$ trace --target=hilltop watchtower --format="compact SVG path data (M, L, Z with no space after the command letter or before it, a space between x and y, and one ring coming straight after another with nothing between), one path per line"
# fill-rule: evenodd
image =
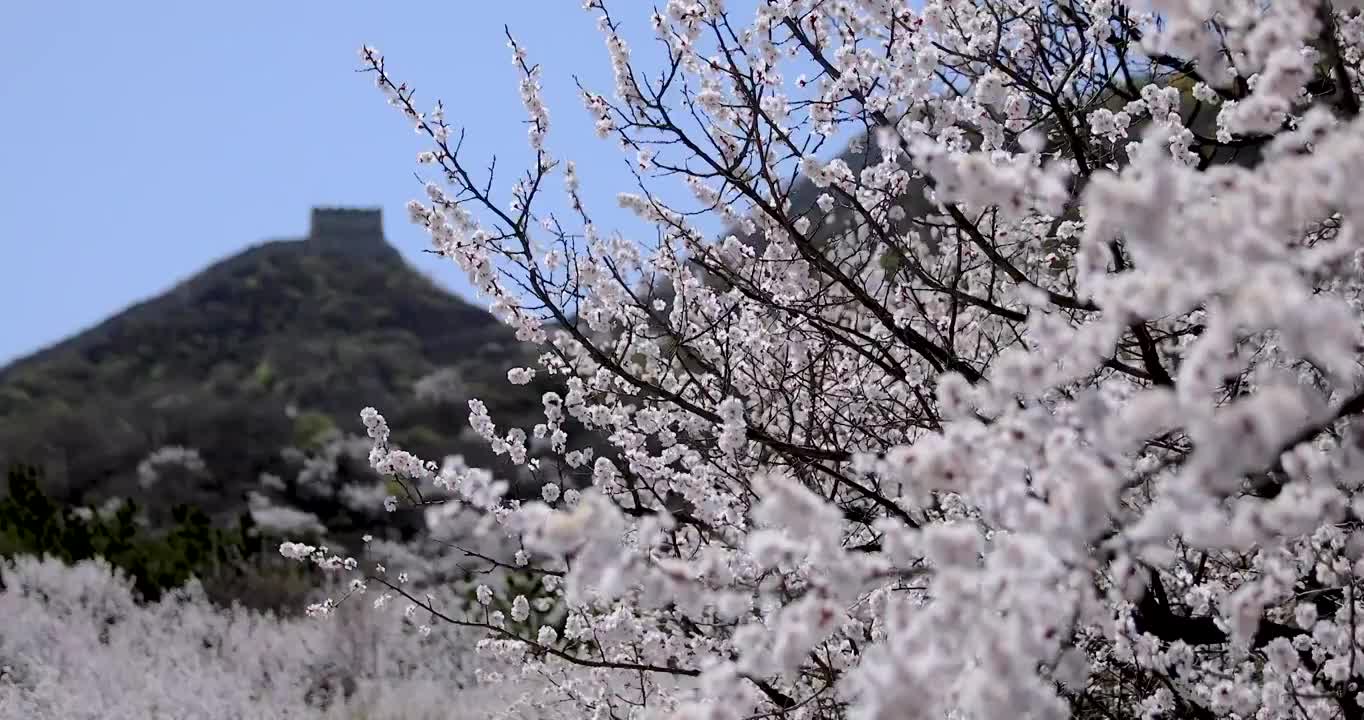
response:
M390 257L396 251L385 241L382 224L382 212L380 208L315 207L312 211L309 233L306 242L323 251L366 257Z

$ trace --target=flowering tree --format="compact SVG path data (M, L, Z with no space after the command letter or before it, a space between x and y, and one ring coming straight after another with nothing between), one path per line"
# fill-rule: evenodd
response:
M1364 23L1357 2L1217 0L928 0L919 11L894 0L768 0L746 26L718 0L670 0L651 20L667 60L648 71L636 66L618 20L600 0L588 0L608 45L616 87L581 94L602 138L614 138L636 168L639 187L618 201L657 229L652 239L608 234L580 194L572 159L558 154L537 66L513 39L534 162L508 190L468 152L441 104L425 113L375 49L362 49L364 67L431 145L419 158L435 175L411 213L523 340L544 345L540 369L565 388L544 395L544 424L502 430L476 400L469 421L497 452L528 465L527 437L547 438L569 480L546 483L542 502L510 503L486 473L421 461L391 444L383 417L366 409L374 467L401 481L415 503L434 484L520 546L515 563L540 576L563 608L563 622L527 629L528 601L516 597L506 619L488 588L471 610L443 609L377 574L368 577L451 624L485 632L481 650L520 662L519 690L547 716L630 718L1364 717L1364 608L1357 596L1364 555L1359 223L1364 197L1364 121L1359 120ZM572 418L604 439L592 447L567 447L562 428ZM292 544L284 552L340 568L347 562ZM824 149L855 135L868 140L834 161ZM716 241L697 227L716 217L733 229Z
M174 446L165 446L154 451L140 462L137 469L139 483L144 489L152 487L161 479L161 475L169 468L180 468L186 473L192 476L205 474L207 468L197 449Z

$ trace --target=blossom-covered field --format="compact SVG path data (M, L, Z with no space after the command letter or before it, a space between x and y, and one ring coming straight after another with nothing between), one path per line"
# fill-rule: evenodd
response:
M395 604L386 611L356 603L325 623L305 617L284 618L248 610L214 607L193 584L150 604L135 604L130 583L101 561L87 561L74 566L24 556L4 568L0 608L0 717L40 720L89 720L335 718L354 720L449 718L455 706L459 717L482 717L514 709L506 695L475 682L469 634L450 627L422 634L423 619Z

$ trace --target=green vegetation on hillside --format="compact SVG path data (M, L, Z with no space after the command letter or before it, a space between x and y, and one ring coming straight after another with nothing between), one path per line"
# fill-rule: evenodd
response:
M133 503L121 503L115 507L99 511L64 508L41 490L42 471L32 466L13 465L7 472L7 495L0 499L0 556L30 555L54 557L70 564L99 556L134 579L136 589L145 599L157 600L164 591L183 585L189 578L219 576L225 568L259 554L263 550L261 536L253 531L249 515L232 531L212 527L207 516L196 507L177 506L171 526L153 533L138 522L139 508Z

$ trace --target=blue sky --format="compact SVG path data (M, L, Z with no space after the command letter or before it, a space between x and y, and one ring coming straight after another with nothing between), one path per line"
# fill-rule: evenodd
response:
M526 157L522 108L501 26L508 24L536 61L543 63L552 123L551 150L576 159L595 218L604 226L626 224L613 198L631 182L615 144L596 139L571 81L575 73L596 90L611 90L610 65L592 16L581 10L580 0L527 0L411 2L235 0L231 2L8 0L0 37L11 58L0 82L0 257L0 307L0 365L91 326L137 301L156 295L210 263L265 239L303 235L312 205L382 205L388 238L414 263L458 292L468 294L458 270L422 253L426 237L406 221L403 203L420 193L413 158L423 146L402 117L386 105L368 75L357 74L357 47L367 42L387 54L391 70L416 87L423 107L442 97L452 121L468 127L466 146L480 157L498 153L500 168ZM617 3L615 12L637 31L641 53L648 33L644 4Z

